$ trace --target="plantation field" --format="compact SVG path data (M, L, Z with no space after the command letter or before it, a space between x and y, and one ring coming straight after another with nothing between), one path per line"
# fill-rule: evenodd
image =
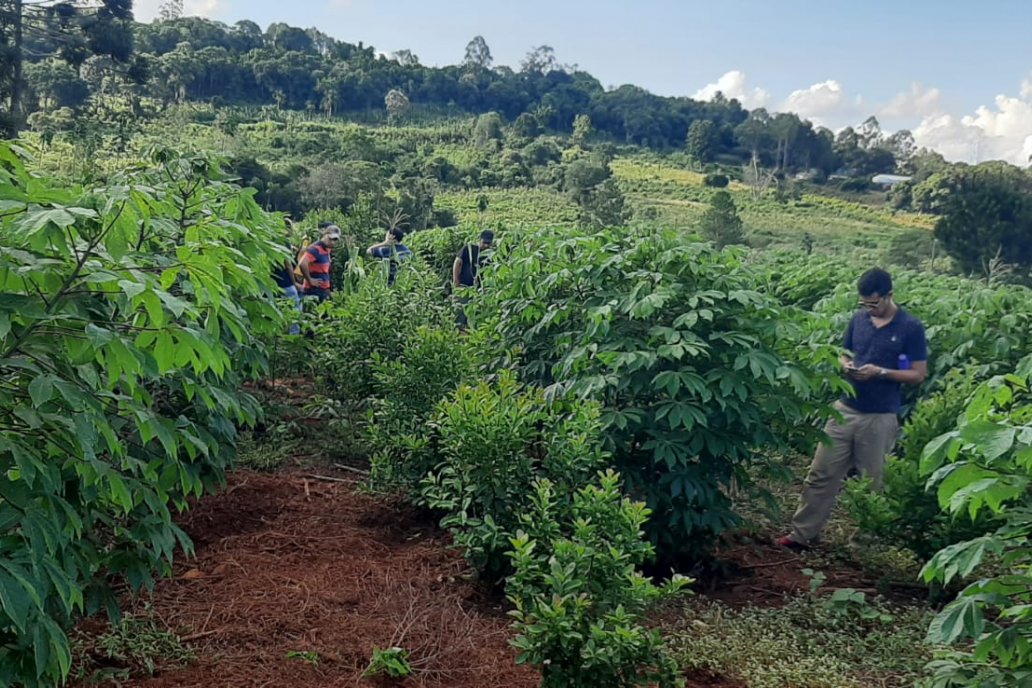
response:
M1029 630L1027 515L1032 410L1032 295L1019 266L999 261L970 276L931 234L943 217L892 210L886 197L867 205L812 183L756 193L741 181L722 182L678 151L659 152L608 139L583 126L573 135L487 113L477 116L344 119L302 112L186 103L116 130L109 122L0 145L0 419L0 549L0 685L111 685L679 686L728 688L1017 685L1032 658ZM875 264L891 266L897 302L925 323L930 353L927 379L907 391L883 492L861 477L848 481L820 545L802 553L779 546L833 402L852 388L839 371L843 330L857 307L857 276ZM321 221L339 224L343 242L332 245L332 298L297 306L269 277L319 235ZM486 227L496 231L473 289L451 284L454 257ZM392 264L365 250L399 229L413 256Z

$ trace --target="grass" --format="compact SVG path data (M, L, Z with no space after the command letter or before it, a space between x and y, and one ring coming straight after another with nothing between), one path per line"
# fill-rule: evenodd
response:
M788 601L783 607L733 609L719 603L696 598L686 604L683 616L664 633L685 668L710 670L742 680L751 688L882 688L912 686L931 657L932 648L922 643L931 614L923 609L893 607L879 601L841 606L820 595L805 595ZM862 615L875 613L885 618L863 619Z
M196 658L193 650L183 644L179 636L158 626L156 619L145 609L143 615L135 616L127 613L100 635L93 636L77 631L72 637L73 663L71 677L87 685L109 684L127 680L133 675L145 674L152 677L159 668L169 668L190 663Z
M452 209L456 213L461 224L479 224L478 198L485 195L489 205L483 221L488 225L503 223L508 226L531 225L571 225L577 222L577 211L573 203L557 191L547 188L521 189L482 189L466 191L443 191L435 197L435 207Z

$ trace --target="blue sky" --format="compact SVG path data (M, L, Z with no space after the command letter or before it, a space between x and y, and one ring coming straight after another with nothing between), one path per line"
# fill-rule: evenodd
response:
M810 0L697 2L693 0L593 0L454 1L426 0L185 0L186 11L230 23L247 18L264 27L275 21L315 28L344 41L371 44L384 53L409 48L427 65L451 64L461 60L466 43L475 35L484 35L497 64L517 65L530 48L544 43L554 48L558 59L591 72L606 86L634 83L659 94L709 97L719 87L749 105L792 111L835 129L876 114L888 131L904 127L914 130L920 141L958 159L1001 157L1026 165L1032 144L1032 1L884 0ZM151 20L161 0L136 0L137 19Z

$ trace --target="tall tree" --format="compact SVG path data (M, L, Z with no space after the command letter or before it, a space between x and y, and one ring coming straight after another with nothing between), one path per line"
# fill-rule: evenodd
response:
M713 242L719 248L734 244L746 244L746 237L743 226L732 197L729 192L721 190L714 193L709 206L704 213L701 221L700 230L704 238Z
M398 89L392 89L385 95L385 105L388 115L388 122L395 123L403 116L410 106L410 102L405 93Z
M521 71L528 74L532 73L547 74L552 71L559 70L561 67L555 55L554 49L547 45L541 45L528 52L525 58L521 63Z
M490 50L483 36L477 35L467 45L465 51L465 56L462 63L464 67L469 67L473 66L490 70L493 60Z
M159 15L160 21L169 21L177 19L183 15L184 9L184 5L183 0L165 0L160 4Z
M28 43L56 54L73 66L79 66L91 55L106 55L121 63L128 63L133 52L131 0L6 0L0 4L0 88L5 114L0 120L0 135L12 137L25 126L24 97L26 92L23 68Z
M970 272L988 272L989 263L995 258L1017 266L1026 271L1032 268L1032 178L1019 168L1000 162L990 162L975 166L959 166L928 179L936 182L940 217L935 226L935 236L963 270Z
M712 160L718 141L718 134L715 124L709 119L700 119L692 122L689 127L686 142L686 150L692 160L700 164L704 164Z

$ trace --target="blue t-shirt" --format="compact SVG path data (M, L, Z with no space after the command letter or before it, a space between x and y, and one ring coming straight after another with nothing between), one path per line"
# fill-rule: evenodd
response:
M371 255L376 258L390 261L388 277L388 283L393 284L396 279L398 264L412 257L414 253L402 243L395 243L397 244L377 247L372 250Z
M863 310L855 313L847 328L844 340L844 347L853 352L856 367L870 364L891 370L899 368L899 355L905 355L912 362L927 361L927 345L924 327L921 321L900 307L891 322L880 328L875 327L870 314ZM843 402L855 410L865 413L899 413L901 405L901 383L886 378L875 378L866 381L850 380L856 392L855 397L843 398Z

